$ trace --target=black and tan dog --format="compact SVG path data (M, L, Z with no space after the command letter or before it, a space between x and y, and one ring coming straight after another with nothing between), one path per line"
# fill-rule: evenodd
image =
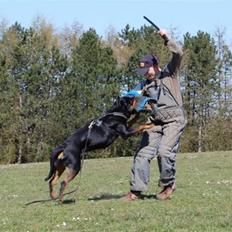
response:
M135 108L136 102L136 98L126 97L118 97L114 103L111 109L105 114L99 118L88 123L84 126L76 130L74 134L64 141L64 143L54 149L50 157L50 171L48 175L45 179L45 181L49 180L50 195L52 199L57 199L54 189L54 185L57 183L58 179L66 168L67 175L61 184L59 195L59 200L63 202L63 197L65 188L70 181L78 174L81 168L82 153L97 149L105 148L112 144L119 136L126 138L144 130L150 126L146 125L141 125L138 129L134 129L129 126L128 120L132 114L136 114ZM150 107L148 103L146 107Z

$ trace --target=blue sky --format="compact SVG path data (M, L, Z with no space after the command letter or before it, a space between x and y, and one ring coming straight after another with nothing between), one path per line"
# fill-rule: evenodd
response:
M225 32L226 41L231 47L232 43L232 0L142 0L36 0L0 0L0 22L4 19L11 25L17 20L22 26L27 27L31 25L33 20L38 16L44 17L48 22L53 24L57 29L61 29L65 26L70 26L75 21L80 23L86 31L90 27L95 28L98 34L104 36L109 26L113 26L118 32L128 24L139 29L141 25L147 24L143 17L145 15L157 23L160 27L169 29L174 27L176 32L180 37L187 32L189 32L194 35L200 30L207 32L213 35L217 28L226 28L226 34Z

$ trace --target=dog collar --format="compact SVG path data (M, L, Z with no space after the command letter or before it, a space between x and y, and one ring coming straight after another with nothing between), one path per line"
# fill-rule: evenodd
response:
M106 116L110 115L119 116L125 118L127 120L128 119L123 113L117 112L111 112L113 113L109 113L104 116Z

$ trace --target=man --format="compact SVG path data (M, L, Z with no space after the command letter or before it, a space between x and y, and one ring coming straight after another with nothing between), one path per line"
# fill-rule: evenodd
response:
M159 33L164 40L167 47L173 54L171 60L162 71L158 65L158 59L152 55L145 55L139 64L138 74L146 77L146 80L136 86L136 90L141 89L144 95L157 100L157 103L154 111L148 123L153 123L155 126L144 131L143 134L139 150L135 155L133 165L131 170L130 191L127 195L122 198L126 201L136 200L140 198L143 191L147 190L150 174L150 161L157 156L158 165L160 174L159 186L163 188L161 192L155 196L160 200L165 200L170 198L176 187L176 180L175 176L176 170L176 154L179 143L180 137L186 124L183 109L183 105L180 88L178 73L183 53L181 48L174 40L169 37L164 29L160 29Z

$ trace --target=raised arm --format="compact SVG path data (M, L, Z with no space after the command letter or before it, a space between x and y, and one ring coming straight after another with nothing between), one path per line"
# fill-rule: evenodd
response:
M167 66L167 70L165 70L169 72L173 75L175 75L177 72L180 66L183 54L183 51L181 45L179 44L174 40L169 37L167 31L164 29L160 29L159 33L165 41L165 44L172 53L173 54L172 57L171 61L169 62Z

